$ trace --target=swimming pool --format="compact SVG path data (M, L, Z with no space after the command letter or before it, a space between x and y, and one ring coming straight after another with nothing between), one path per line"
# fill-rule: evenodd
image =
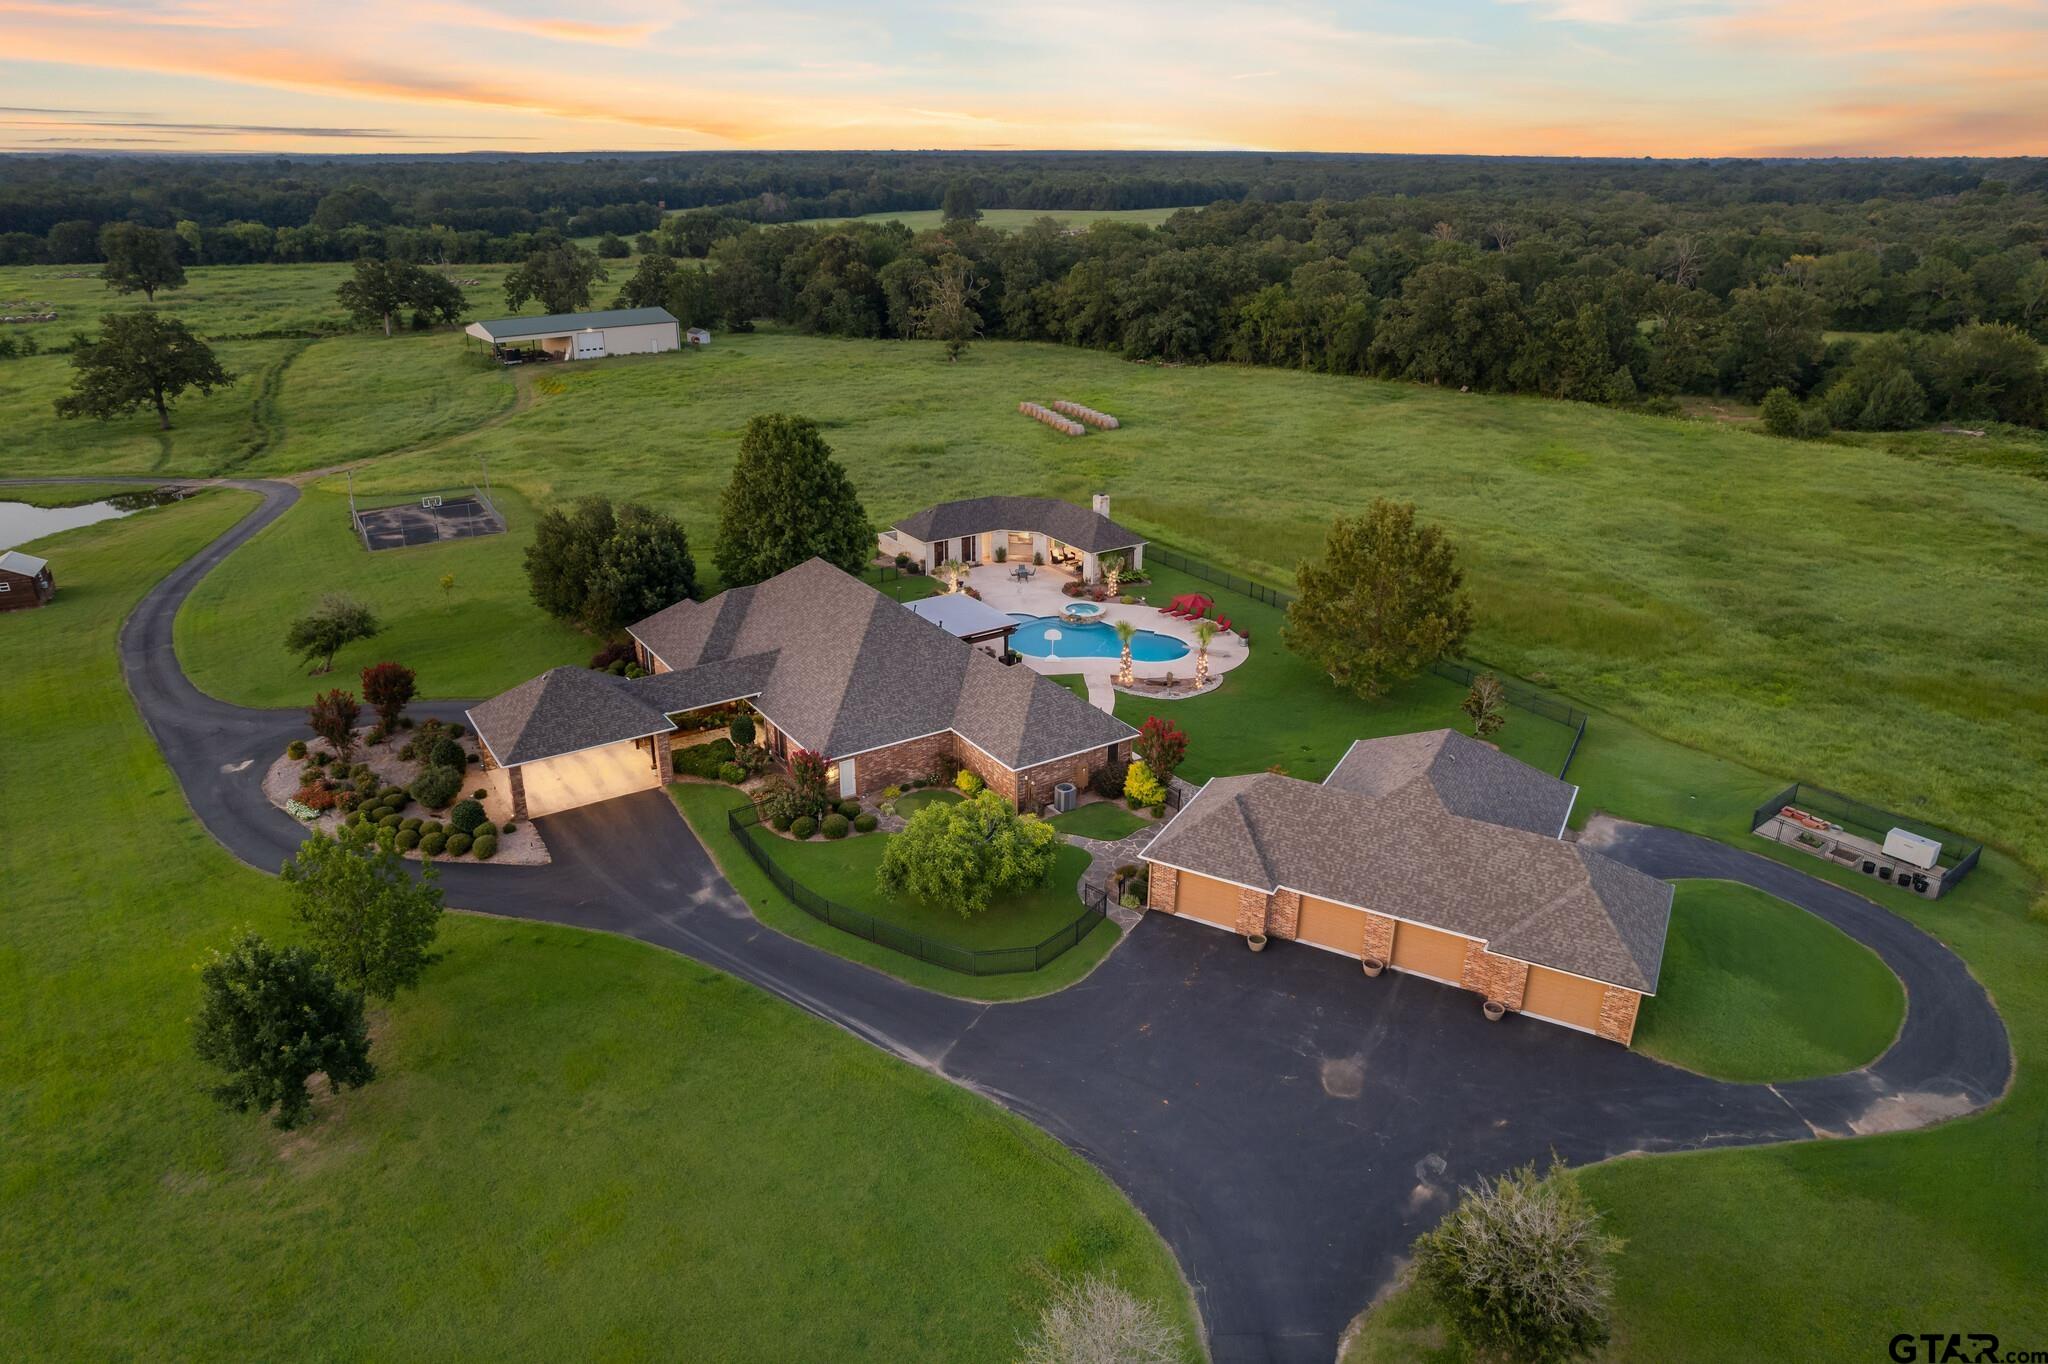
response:
M1107 623L1070 624L1057 617L1010 613L1019 627L1009 643L1018 653L1039 658L1120 658L1121 644L1113 627ZM1192 651L1185 641L1141 628L1132 641L1132 655L1134 662L1153 663L1174 661L1186 656ZM1057 639L1048 639L1047 631L1057 632Z

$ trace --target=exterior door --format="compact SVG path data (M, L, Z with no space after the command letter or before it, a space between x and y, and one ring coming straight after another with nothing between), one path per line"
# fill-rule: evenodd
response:
M976 538L971 536L960 537L958 558L960 562L970 564L978 562Z

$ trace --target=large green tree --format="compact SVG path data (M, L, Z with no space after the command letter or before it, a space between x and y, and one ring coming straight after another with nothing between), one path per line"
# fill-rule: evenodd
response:
M195 1024L195 1047L200 1058L225 1072L226 1080L210 1089L215 1098L232 1111L276 1111L274 1125L289 1130L311 1111L307 1080L323 1072L334 1090L366 1084L375 1076L361 993L342 987L312 949L295 945L277 949L252 932L226 953L216 952L201 969L202 1003Z
M100 233L100 249L105 261L101 274L109 286L119 293L143 292L151 303L157 290L182 288L187 280L179 255L177 235L171 231L146 227L132 223L109 224Z
M343 826L333 837L314 829L281 871L297 916L305 926L311 943L343 987L374 997L391 1000L400 988L415 985L428 962L443 911L441 891L431 863L416 881L397 852L380 846L372 834L364 828Z
M1021 815L996 793L985 789L965 801L928 805L915 812L904 831L888 840L877 875L880 889L887 894L951 908L966 918L988 909L995 899L1045 884L1050 879L1060 845L1056 830L1034 816Z
M982 286L974 279L970 262L956 254L947 254L924 282L921 299L913 314L915 330L922 338L943 341L948 362L955 362L973 339L981 334L982 320L975 306Z
M1334 519L1321 554L1297 570L1298 596L1288 609L1283 635L1289 648L1318 664L1338 684L1367 699L1384 694L1391 681L1411 675L1461 648L1472 626L1472 607L1452 543L1441 527L1417 521L1415 504L1376 499L1362 516Z
M534 543L526 550L525 561L533 600L547 613L605 634L695 594L698 590L696 571L684 529L673 516L631 503L616 508L602 495L583 498L569 509L549 508L537 522Z
M768 414L751 419L743 433L732 478L722 496L716 564L725 587L758 583L816 556L849 572L856 572L876 553L872 527L848 476L811 419L786 414Z
M1789 285L1774 285L1739 289L1731 296L1724 332L1727 354L1724 360L1741 394L1757 400L1773 388L1784 387L1796 394L1805 390L1808 371L1820 361L1825 349L1822 332L1828 310L1820 300Z
M514 311L521 309L529 299L537 298L548 314L570 313L589 309L594 285L608 278L608 272L596 255L565 242L530 253L519 267L507 275L504 286L507 306Z
M74 374L71 391L53 400L59 418L93 417L102 421L143 408L154 408L162 430L170 429L170 408L187 389L206 394L233 384L236 376L222 367L213 352L178 319L147 311L103 315L99 338L75 337L71 357Z
M331 670L335 653L350 643L373 637L381 631L381 623L373 610L356 598L340 593L330 593L323 596L313 610L288 624L283 643L287 650L300 656L310 664L319 661L313 672L324 673Z
M446 276L409 261L362 258L355 263L351 277L337 287L337 298L355 320L367 324L381 322L386 337L392 336L394 317L409 307L417 319L442 322L458 321L467 303L461 288Z

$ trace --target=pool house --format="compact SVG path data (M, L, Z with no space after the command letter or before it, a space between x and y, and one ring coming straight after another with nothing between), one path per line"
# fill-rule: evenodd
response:
M991 496L937 504L898 521L878 535L878 547L885 558L903 555L929 573L950 561L976 565L1003 564L1022 579L1032 576L1032 570L1046 570L1090 584L1101 582L1103 561L1114 554L1133 568L1142 568L1145 539L1110 519L1108 493L1095 493L1089 509L1051 497Z

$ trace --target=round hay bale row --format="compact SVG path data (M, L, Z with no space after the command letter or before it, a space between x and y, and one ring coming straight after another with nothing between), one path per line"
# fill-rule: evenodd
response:
M1037 403L1026 401L1019 404L1018 411L1068 436L1083 436L1087 429L1078 422L1068 419Z
M1051 407L1067 416L1104 430L1117 430L1120 424L1115 417L1070 400L1059 399L1052 402Z

